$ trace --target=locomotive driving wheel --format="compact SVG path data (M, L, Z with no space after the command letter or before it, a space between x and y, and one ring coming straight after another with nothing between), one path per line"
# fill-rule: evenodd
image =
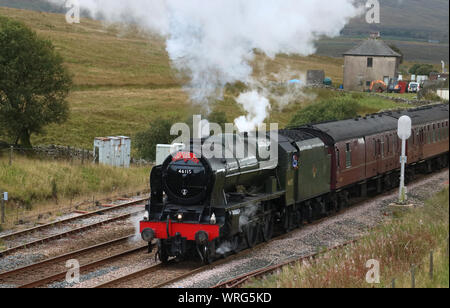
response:
M264 219L264 223L262 225L262 232L263 240L266 242L270 241L272 239L274 231L274 220L272 216L271 215L267 215Z
M166 264L168 261L169 257L162 241L163 240L159 240L158 243L158 250L156 255L162 263Z
M255 224L250 224L245 227L244 232L246 242L249 248L253 248L257 243L258 235L258 229Z

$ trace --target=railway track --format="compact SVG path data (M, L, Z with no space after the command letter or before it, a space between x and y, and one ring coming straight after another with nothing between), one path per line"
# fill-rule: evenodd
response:
M308 255L303 257L291 259L280 264L275 265L266 267L240 276L220 283L212 287L213 289L226 288L237 288L241 286L249 280L248 279L261 277L275 272L284 267L290 265L300 262L317 258L318 256L330 251L338 249L355 243L359 240L354 240L349 242L329 248L325 251L320 252Z
M100 267L122 257L145 251L147 247L146 245L128 245L129 241L135 236L131 235L92 246L55 257L26 266L6 272L0 273L0 283L17 286L19 288L34 288L44 286L56 281L59 281L65 278L67 273L66 262L71 259L84 260L82 265L80 265L80 272Z
M148 267L109 281L104 282L94 287L97 288L103 288L126 287L132 286L137 287L143 287L160 288L171 285L186 278L233 260L268 244L263 242L253 248L242 251L228 258L220 260L208 266L184 262L180 263L173 261L169 265L158 264ZM240 286L251 278L269 274L284 266L309 258L315 258L318 254L312 254L302 258L291 259L280 264L257 270L218 284L213 288L234 288ZM84 264L79 270L88 270L94 268L99 268L121 257L145 251L146 246L132 249ZM45 286L53 281L57 281L63 279L67 272L67 268L65 271L55 272L55 274L44 276L35 281L31 281L18 286L23 288L38 287ZM326 220L346 212L359 204L372 199L372 197L357 200L354 199L351 206L338 213L325 217L310 224L308 226L319 224ZM82 251L78 251L41 262L41 266L68 259L74 257ZM10 275L18 272L32 269L35 265L31 265L31 268L26 267L6 273L0 273L0 283L5 275ZM276 240L281 240L290 234L280 234L273 238L269 243ZM331 248L330 247L327 251L351 244L358 240L354 240ZM90 247L92 249L108 245L108 243L105 243ZM114 240L118 242L128 239L128 237ZM377 197L392 193L392 191L376 196ZM416 181L429 177L424 176Z
M231 254L227 257L216 261L209 265L199 265L198 263L188 262L182 262L178 263L174 260L172 260L167 264L158 263L158 264L139 270L123 276L97 285L93 288L115 288L132 285L137 281L144 279L148 275L152 274L153 277L149 277L146 281L147 282L157 276L166 276L171 278L155 282L150 285L145 285L146 287L157 288L162 288L204 271L208 270L226 263L250 253L255 249L263 247L272 241L286 237L289 234L282 234L272 239L271 241L260 243L252 248L243 250L235 254ZM174 276L172 272L177 272ZM320 221L315 222L320 224Z
M0 237L0 240L8 245L8 241L13 241L21 237L35 235L38 233L47 231L52 228L73 224L78 221L82 221L84 219L90 218L130 207L144 202L148 200L148 198L142 198L137 200L133 200L119 205L109 206L99 210L73 217L47 224L24 230L14 233L6 235ZM0 251L0 258L9 255L22 249L28 248L54 240L62 238L107 224L118 221L127 219L137 214L142 213L143 209L120 215L76 228L72 228L68 231L57 233L50 235L38 236L37 238L19 245L14 246L12 245L8 248L6 250Z
M313 259L324 253L356 243L360 239L356 239L328 248L327 250L301 257L296 257L288 260L276 265L270 266L250 272L224 282L222 282L212 288L236 288L241 286L251 278L263 276L272 273L285 266L301 261L309 259ZM173 284L193 275L211 268L233 260L234 258L241 257L247 252L253 251L255 249L262 248L270 242L283 239L289 236L289 233L285 234L284 233L277 236L267 243L263 242L251 249L245 250L224 260L216 262L209 266L199 268L175 278L154 286L152 287L159 288ZM337 213L334 213L322 218L305 226L312 226L320 224L327 220L337 216L342 215L360 205L361 205L370 200L392 194L397 191L394 189L379 195L363 198L356 198L351 201L350 206ZM427 179L435 174L430 175L421 175L412 182L414 183Z
M273 241L281 240L289 236L289 233L282 233L267 242L262 242L250 249L246 249L215 262L209 265L197 265L196 267L184 269L181 273L161 282L153 283L150 286L146 285L146 287L157 288L162 288L176 283L201 272L206 271L215 267L231 261L237 258L245 256L256 249L260 249ZM172 274L170 271L172 269L180 271L179 267L183 267L182 263L178 264L178 269L172 266L177 263L173 260L166 265L161 263L145 268L112 280L103 283L95 286L94 288L118 288L131 285L151 274L155 276L157 272L159 276L166 276ZM299 259L292 259L281 264L247 274L248 278L246 276L242 276L223 283L225 287L229 285L232 285L242 280L241 284L249 279L258 275L264 275L266 269L269 272L272 267L274 272L279 268L297 261ZM330 218L343 214L363 201L361 200L355 201L350 207L345 209L338 213L323 218L309 224L307 226L313 226L321 223ZM336 249L350 244L358 240L354 240L331 248L329 250ZM319 253L305 257L304 259L310 258L319 254ZM147 284L154 277L150 277L146 280ZM222 286L218 285L213 288L219 288ZM163 275L158 272L163 272Z

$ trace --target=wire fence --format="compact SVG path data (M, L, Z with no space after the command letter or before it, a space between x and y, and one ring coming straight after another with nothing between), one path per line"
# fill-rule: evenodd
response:
M419 264L412 264L409 271L410 283L410 288L415 288L418 284L418 274L420 270L427 273L427 278L431 283L435 279L436 271L435 260L436 262L436 255L434 250L430 250L428 260L423 262ZM449 239L447 236L446 247L445 252L443 252L447 261L449 258ZM400 279L394 278L391 282L391 288L397 288L397 284Z
M10 146L7 148L0 149L0 157L8 156L9 165L12 166L15 158L23 156L42 159L56 160L60 160L67 161L72 163L76 162L82 164L95 162L94 153L88 150L74 148L69 146L53 146L43 147L25 148L17 146Z

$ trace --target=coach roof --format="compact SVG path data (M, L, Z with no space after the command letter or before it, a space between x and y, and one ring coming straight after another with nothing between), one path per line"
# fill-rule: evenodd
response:
M446 104L439 105L427 106L409 110L386 112L377 114L369 115L363 118L361 117L353 119L316 124L304 127L305 128L316 130L326 133L333 138L335 142L339 142L349 140L375 135L384 132L397 130L398 124L398 120L401 116L406 115L412 119L413 125L417 125L437 121L448 120L449 116L449 105Z
M311 126L315 129L321 131L329 135L337 142L365 137L366 136L374 135L382 132L396 129L398 121L392 117L382 114L377 114L361 118L354 119L332 122L313 125Z

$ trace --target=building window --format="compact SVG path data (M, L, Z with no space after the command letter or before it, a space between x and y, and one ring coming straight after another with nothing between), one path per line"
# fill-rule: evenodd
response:
M367 67L372 68L373 66L373 58L368 58L367 61Z

